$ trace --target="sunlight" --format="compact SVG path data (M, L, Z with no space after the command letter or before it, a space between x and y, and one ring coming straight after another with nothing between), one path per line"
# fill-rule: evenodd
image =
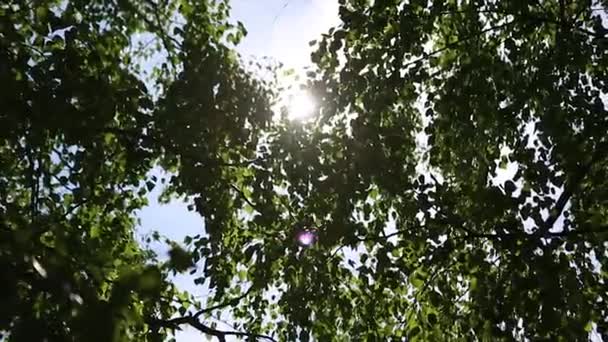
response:
M290 95L288 105L288 118L292 120L304 120L310 118L314 111L316 107L315 101L311 95L307 92L300 92L293 95Z

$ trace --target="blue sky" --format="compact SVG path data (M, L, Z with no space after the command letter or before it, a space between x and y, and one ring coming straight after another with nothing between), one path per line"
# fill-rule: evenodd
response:
M336 0L232 0L232 21L242 21L249 33L237 49L245 58L267 56L282 63L288 68L293 68L297 71L308 65L311 49L308 42L317 38L337 23L338 4ZM139 212L141 223L139 233L143 234L155 230L175 241L182 241L184 236L202 233L204 228L202 219L196 213L188 211L184 201L175 200L167 204L159 204L156 199L161 189L155 189L150 196L150 205ZM180 276L175 280L179 287L201 297L206 295L204 287L194 286L188 276ZM200 333L189 327L176 335L178 342L187 342L204 340ZM225 330L232 330L221 323L218 328Z
M238 49L243 55L270 56L284 63L287 67L300 68L308 64L311 50L308 42L317 38L338 22L337 14L338 10L337 0L232 0L232 20L239 20L244 23L249 33L247 37Z

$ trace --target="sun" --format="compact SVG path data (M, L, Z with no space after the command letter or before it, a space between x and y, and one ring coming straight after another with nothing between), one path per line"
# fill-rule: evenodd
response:
M290 95L287 108L288 112L288 118L291 120L296 120L300 121L305 120L310 118L314 112L316 108L316 103L313 97L307 92L302 91L291 95Z

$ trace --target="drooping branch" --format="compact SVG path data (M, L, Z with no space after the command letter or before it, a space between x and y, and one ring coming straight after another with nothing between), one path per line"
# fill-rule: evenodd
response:
M161 148L172 153L181 158L189 160L192 162L201 162L205 166L236 167L243 167L265 159L260 157L234 162L227 162L215 160L201 160L201 155L186 153L174 147L169 143L151 135L147 134L141 134L140 132L114 127L107 127L100 131L103 133L110 133L116 136L130 141L131 143L136 140L146 141L157 148Z
M526 14L526 17L533 20L547 24L555 25L559 27L563 27L566 26L566 23L559 20L554 19L547 17L542 17L530 14ZM598 39L605 38L605 35L595 32L589 30L583 27L575 26L576 27L569 27L579 32Z
M242 300L252 292L253 287L250 287L246 292L241 295L222 303L201 310L193 314L186 316L178 317L166 320L150 319L147 322L154 330L160 327L172 329L177 329L181 325L189 325L203 333L218 338L219 341L225 341L226 336L246 337L264 339L271 341L275 341L272 337L264 335L244 332L232 331L225 331L214 329L203 323L199 319L203 314L238 304Z
M224 308L229 306L233 306L237 304L251 293L253 289L253 285L246 292L239 296L229 300L223 303L206 308L199 311L194 314L193 317L197 318L203 314L208 313L214 311L218 309Z
M245 332L233 331L225 331L216 329L209 326L200 321L196 316L185 316L183 317L179 317L167 320L151 319L146 320L151 329L166 328L174 330L177 329L182 325L189 325L194 328L207 335L216 337L221 342L225 342L227 336L245 337L259 339L263 339L274 342L277 342L273 337L266 335Z
M463 240L473 240L482 239L502 241L516 239L521 240L541 238L569 238L579 236L583 236L595 234L608 233L608 226L593 229L575 230L555 232L547 232L541 235L537 233L516 232L508 233L476 233L470 230L464 235L448 235L448 239ZM382 241L395 236L402 236L411 234L411 231L407 230L399 230L390 234L379 236L367 237L358 239L359 242L372 241ZM408 236L408 238L422 238L419 236ZM342 245L338 250L342 248Z
M589 230L575 230L555 232L548 232L542 235L536 234L531 234L523 232L512 233L496 234L472 234L463 236L458 238L465 239L477 239L482 238L494 240L521 239L521 240L535 238L568 238L572 237L581 236L604 233L608 232L608 227L600 227L599 229Z
M478 37L486 33L499 29L507 27L515 22L515 20L512 20L505 23L489 27L477 33L466 36L453 42L448 43L444 46L431 52L425 54L421 57L406 63L401 67L405 68L409 66L414 65L418 63L428 59L433 56L453 48L467 41Z

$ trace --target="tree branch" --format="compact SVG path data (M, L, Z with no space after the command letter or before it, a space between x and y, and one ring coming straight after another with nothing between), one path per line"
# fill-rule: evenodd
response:
M569 180L562 193L558 199L550 215L538 231L539 235L546 235L553 227L555 223L561 215L566 205L579 186L595 163L604 158L608 152L608 148L607 144L597 144L596 150L591 159L586 165L582 166L571 180Z
M226 336L246 337L260 339L265 339L274 342L278 342L270 336L259 334L235 331L225 331L219 330L209 327L193 316L185 316L183 317L179 317L167 320L151 319L147 320L148 325L153 328L157 328L161 327L171 329L175 329L184 324L187 324L207 335L216 337L221 342L226 342Z
M544 234L520 232L510 233L476 233L466 229L469 234L457 236L451 236L451 238L459 240L485 239L492 240L522 239L537 238L567 238L577 236L602 233L608 233L608 225L595 230L583 229L585 230L575 230L556 232L547 232ZM385 236L377 236L365 238L360 238L357 240L361 242L370 241L377 241L396 236L409 234L410 231L402 230L391 233Z
M150 135L146 135L135 131L122 129L115 127L107 127L101 130L101 133L110 133L128 140L132 140L137 139L148 142L158 148L164 149L183 159L187 159L193 162L201 162L205 166L239 167L247 166L263 159L262 157L258 157L230 163L216 160L211 160L203 161L200 155L190 154L180 151L164 141Z
M71 164L63 158L63 153L56 148L54 147L53 146L52 150L57 156L62 163L73 173L78 173L77 169L76 171L73 165L69 165Z
M558 20L556 20L546 17L541 17L533 15L527 14L526 16L530 19L549 24L560 26L565 26L565 24ZM596 38L605 38L605 35L602 35L596 32L594 32L579 26L577 26L572 28L582 33L583 33Z
M211 312L215 310L223 308L229 306L233 306L237 304L251 293L253 289L252 285L246 292L239 296L220 304L207 308L201 310L197 312L192 317L197 318L203 314Z
M402 67L404 68L415 64L425 60L430 57L450 49L462 43L471 39L479 37L481 35L494 30L509 26L515 22L515 20L512 20L505 23L487 28L482 30L478 33L470 35L456 41L447 44L443 47L433 51L429 53L424 53L424 56L416 59L412 61L405 63Z
M40 176L39 171L36 167L34 158L32 155L33 153L31 147L26 145L25 150L26 157L28 161L28 165L30 176L31 189L30 194L30 204L31 218L33 222L38 214L38 202L39 190Z
M146 3L151 7L156 23L148 19L147 15L138 9L139 4L134 5L129 2L125 3L130 7L130 9L136 12L146 23L149 27L150 30L158 35L167 53L169 63L177 70L177 66L175 64L173 59L174 53L174 49L169 42L173 42L176 46L180 46L180 43L175 38L171 36L167 33L162 25L162 18L160 17L159 8L157 4L150 0L145 0Z
M257 211L260 213L262 213L262 211L258 208L256 204L255 204L247 197L243 191L233 184L230 184L231 188L237 192L241 197L244 201Z

